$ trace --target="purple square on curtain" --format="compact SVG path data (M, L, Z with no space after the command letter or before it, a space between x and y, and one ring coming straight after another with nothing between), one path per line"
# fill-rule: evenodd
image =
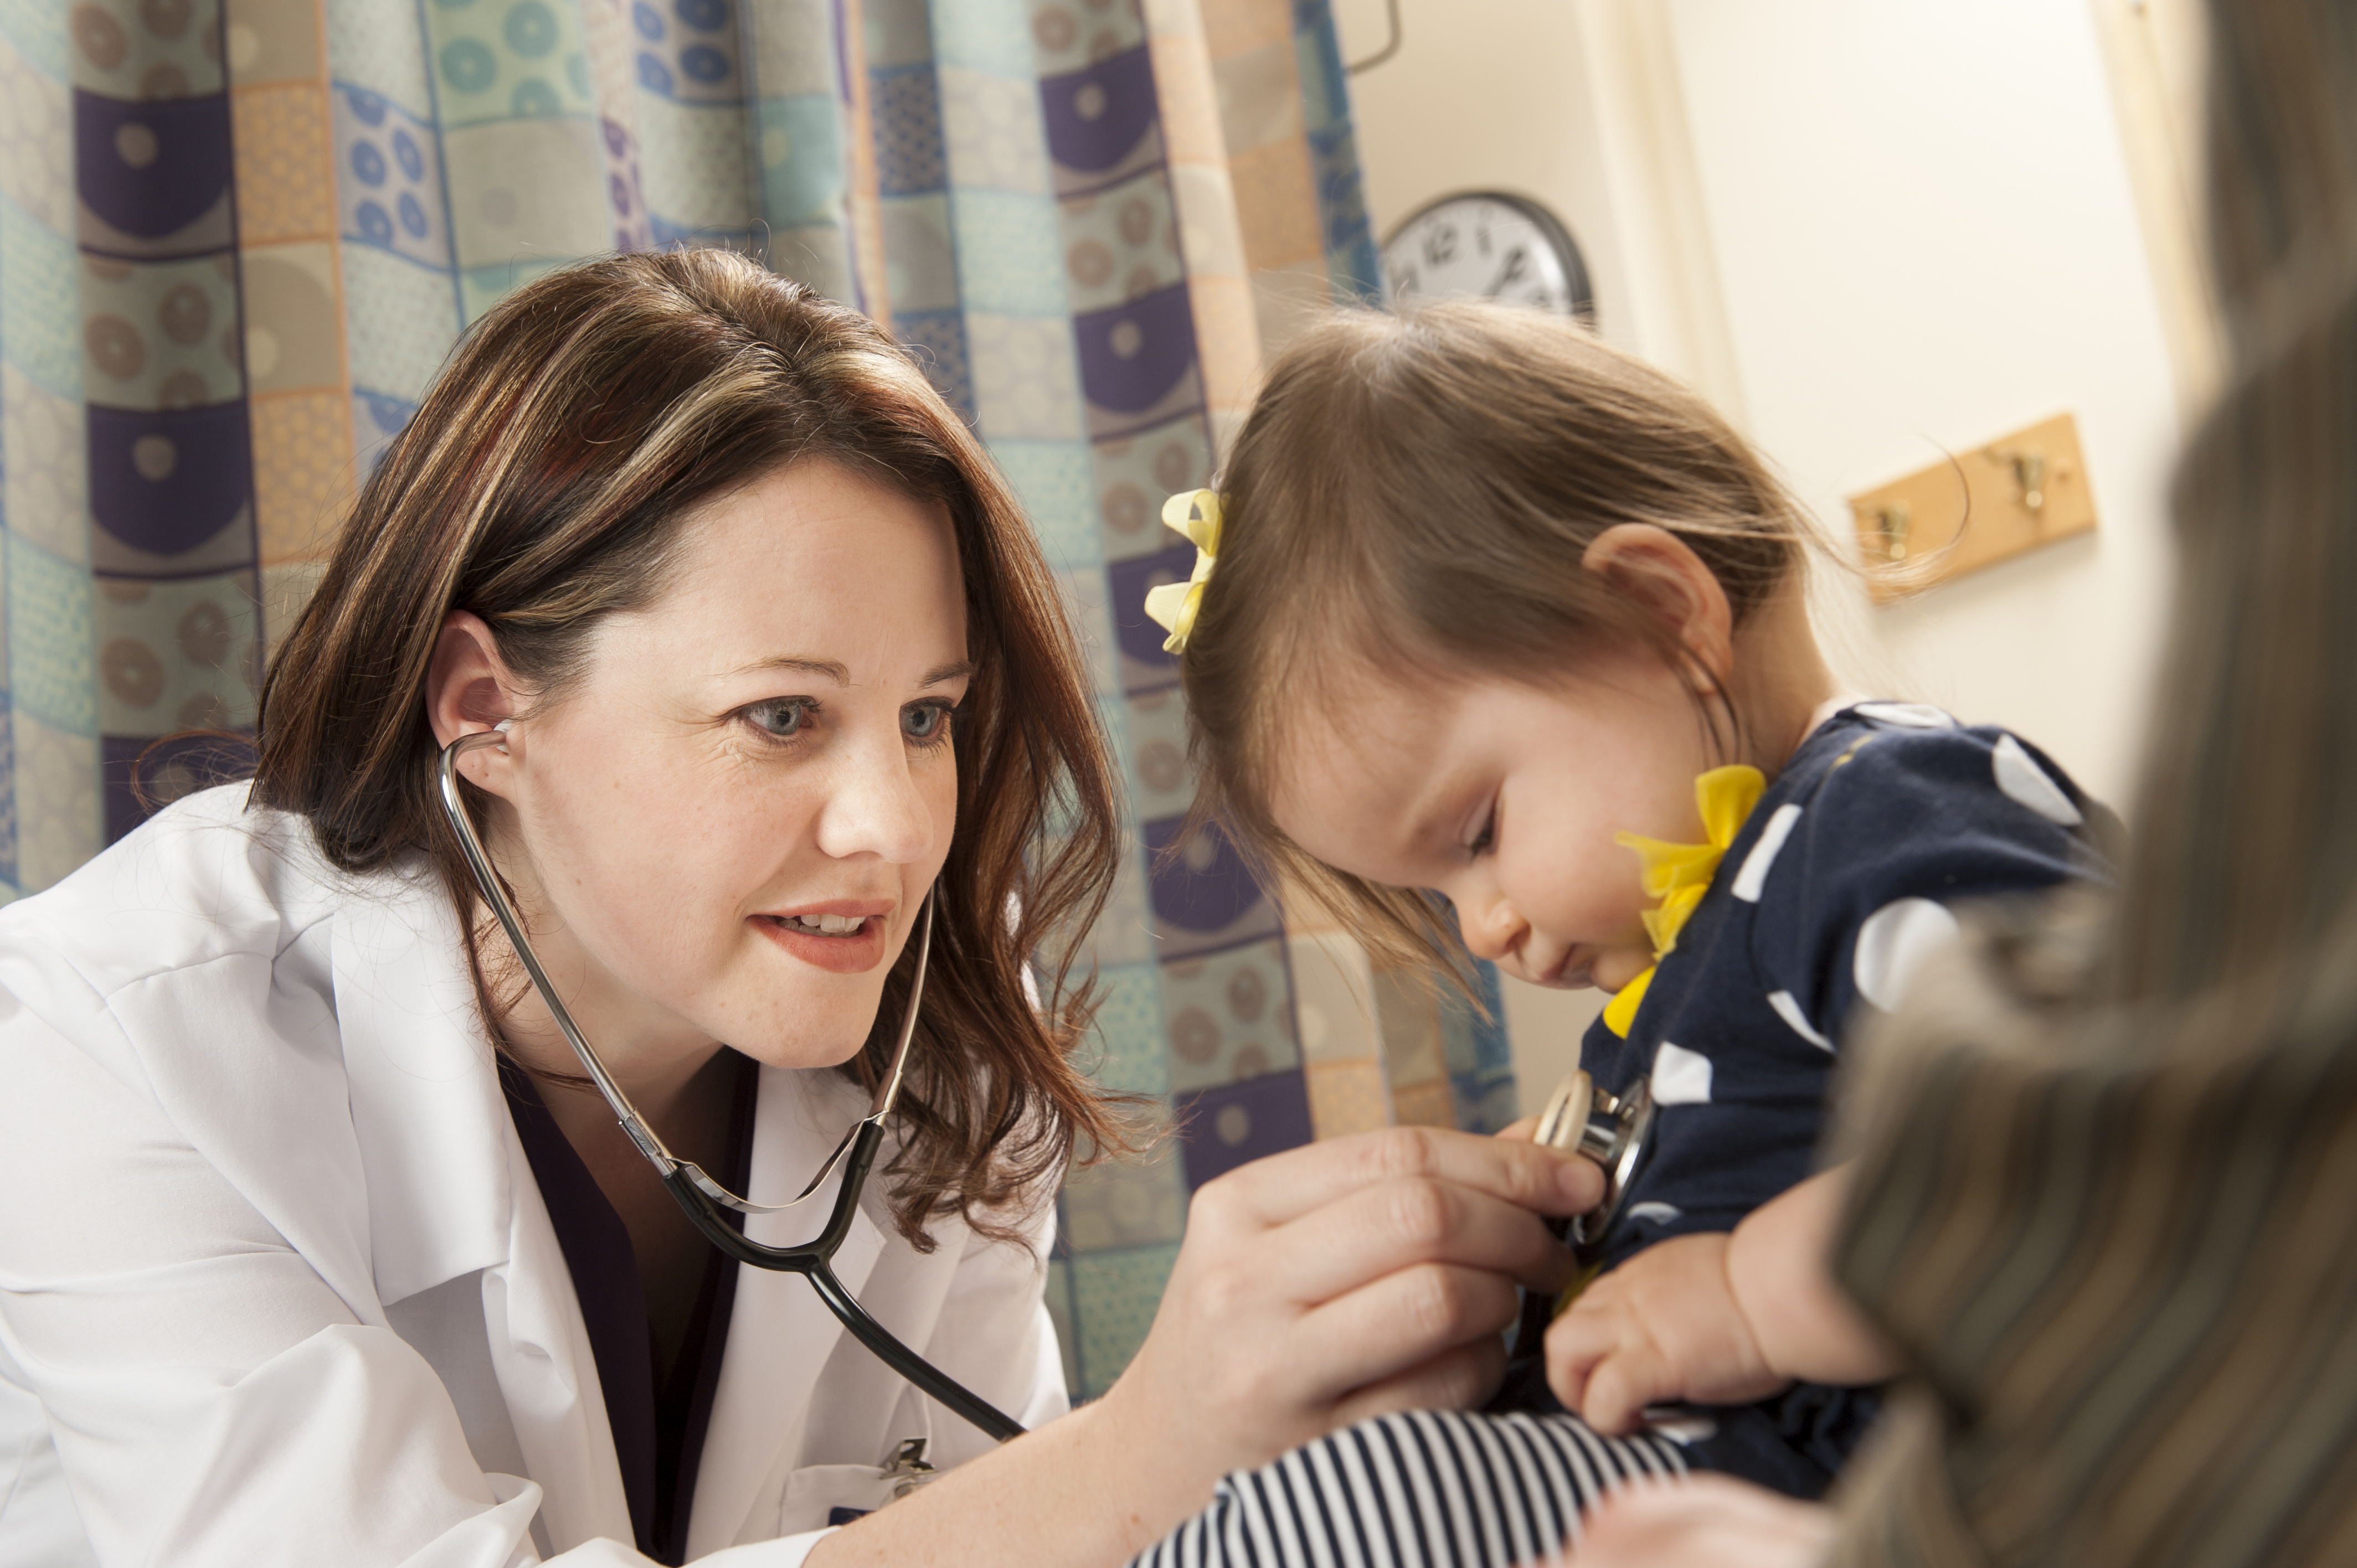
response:
M1191 1191L1250 1161L1314 1141L1304 1075L1297 1069L1178 1096L1173 1104L1182 1141L1188 1186Z
M1076 315L1073 319L1084 397L1094 406L1125 413L1142 413L1168 395L1195 363L1196 338L1187 285L1182 283L1147 294L1110 309Z
M974 420L969 346L963 312L954 309L927 312L904 311L894 314L894 332L939 393L971 424Z
M1157 685L1176 678L1176 657L1162 649L1169 633L1147 616L1144 607L1146 592L1153 586L1187 580L1194 567L1195 549L1183 542L1174 547L1108 564L1107 571L1116 645L1125 660L1135 664ZM1141 683L1133 680L1125 683L1133 689Z
M160 556L177 554L210 541L249 505L253 486L247 404L243 401L184 410L122 410L92 404L86 409L91 511L94 521L116 541Z
M231 166L230 111L225 93L184 99L124 102L75 91L77 184L81 201L108 226L128 235L152 240L174 234L205 216L228 193Z
M871 109L879 193L885 196L917 194L946 188L947 176L938 81L931 64L871 71Z
M1040 79L1040 89L1049 151L1056 165L1080 173L1100 174L1116 167L1157 124L1158 107L1148 46L1144 45L1107 57L1079 72Z
M1151 876L1150 894L1153 914L1158 925L1181 932L1211 934L1234 926L1264 901L1264 895L1229 839L1214 825L1208 825L1178 854L1168 854L1183 825L1183 818L1144 824Z

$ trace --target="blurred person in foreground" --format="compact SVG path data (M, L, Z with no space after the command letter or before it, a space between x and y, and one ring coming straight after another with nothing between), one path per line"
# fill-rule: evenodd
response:
M2123 895L2115 907L1982 927L1857 1054L1835 1155L1857 1156L1848 1211L1825 1242L1835 1273L1912 1366L1906 1391L1827 1509L1719 1479L1629 1493L1597 1516L1577 1560L1587 1568L1625 1563L2322 1563L2357 1557L2357 3L2347 0L2220 0L2212 6L2210 237L2232 360L2225 393L2189 442L2177 485L2179 584Z

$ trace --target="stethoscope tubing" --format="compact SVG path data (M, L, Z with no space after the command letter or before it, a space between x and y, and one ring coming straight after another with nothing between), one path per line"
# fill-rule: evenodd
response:
M867 1349L918 1389L994 1439L1003 1443L1024 1434L1026 1428L932 1366L873 1318L833 1273L832 1259L847 1234L856 1201L883 1138L880 1120L872 1117L861 1122L842 1166L843 1186L826 1229L812 1242L791 1248L770 1248L745 1236L683 1168L676 1168L662 1178L673 1198L711 1243L737 1262L768 1270L802 1274L842 1326Z

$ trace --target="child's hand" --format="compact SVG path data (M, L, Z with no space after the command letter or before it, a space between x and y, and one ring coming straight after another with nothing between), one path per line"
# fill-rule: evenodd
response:
M1703 1474L1678 1482L1623 1487L1587 1517L1584 1537L1571 1556L1577 1568L1681 1568L1688 1563L1706 1568L1738 1563L1751 1568L1823 1563L1835 1539L1835 1515L1824 1506L1796 1502L1760 1487L1723 1477Z
M1651 1247L1589 1285L1547 1332L1545 1343L1549 1384L1566 1408L1579 1412L1598 1432L1619 1435L1638 1430L1645 1405L1681 1398L1705 1403L1741 1403L1767 1397L1790 1382L1770 1364L1739 1305L1727 1268L1730 1236L1715 1233L1674 1238Z

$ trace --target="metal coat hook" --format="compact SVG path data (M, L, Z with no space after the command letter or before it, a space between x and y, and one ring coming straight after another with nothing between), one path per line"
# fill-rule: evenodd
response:
M1906 559L1908 553L1908 539L1912 521L1912 509L1903 502L1896 502L1874 510L1873 519L1884 541L1884 551L1887 561L1897 563Z
M2043 447L1991 446L1980 454L1987 461L2010 470L2016 488L2016 501L2034 518L2040 518L2047 503L2050 483L2068 474L2067 466L2050 466Z

